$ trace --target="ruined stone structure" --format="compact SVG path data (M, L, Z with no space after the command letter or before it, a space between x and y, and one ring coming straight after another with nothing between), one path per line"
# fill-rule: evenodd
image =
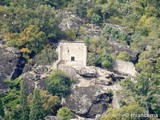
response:
M58 48L57 47L58 57L58 61L66 65L77 65L86 66L87 52L87 47L84 42L80 41L76 41L78 42L60 42Z

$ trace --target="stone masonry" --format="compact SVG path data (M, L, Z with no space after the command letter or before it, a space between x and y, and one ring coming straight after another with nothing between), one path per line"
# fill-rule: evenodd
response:
M75 41L77 42L60 42L58 48L57 47L58 57L58 61L59 61L66 65L75 65L86 66L87 52L87 47L84 42L80 41Z

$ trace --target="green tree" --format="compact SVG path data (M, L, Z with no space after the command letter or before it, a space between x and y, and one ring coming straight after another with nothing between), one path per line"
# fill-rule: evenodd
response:
M54 8L58 9L62 7L66 7L67 6L70 1L71 3L71 0L53 0L55 1L51 0L44 0L44 3L51 6L56 7Z
M51 64L57 60L58 58L58 56L55 49L51 47L54 47L52 45L48 45L46 46L45 47L40 53L36 54L36 55L33 60L36 64L40 65L44 65Z
M147 72L151 73L153 69L153 67L152 62L148 59L139 59L138 63L136 65L136 70L139 72L143 72L141 71L146 72Z
M35 89L34 91L33 98L31 106L30 114L29 119L32 120L43 120L44 118L43 107L42 106L40 93L39 89Z
M97 23L97 24L102 22L102 20L101 16L97 15L99 14L93 13L93 15L91 17L91 22L93 23Z
M130 61L130 57L128 53L124 51L125 52L120 52L118 56L117 55L117 59L123 60L126 61Z
M160 73L160 60L157 60L155 68L155 71L158 73Z
M52 95L47 92L49 91L40 90L40 93L42 101L42 108L43 106L45 116L49 115L50 114L54 114L55 115L57 111L60 106L60 100L58 96L52 96Z
M20 117L21 113L20 104L19 106L20 102L20 92L17 90L13 88L14 89L9 90L7 94L4 96L2 100L3 100L4 106L4 107L8 108L8 110L5 115L4 117L5 119L14 120L12 119L18 120Z
M2 99L0 95L0 116L3 117L4 115L4 110L2 102Z
M85 17L87 13L86 8L87 10L85 3L85 1L75 1L75 3L74 3L76 7L76 13L81 17Z
M59 109L57 113L58 120L71 120L69 119L73 118L73 113L70 111L71 110L66 107L63 107Z
M43 47L44 42L45 44L45 39L46 37L44 32L40 31L41 30L37 27L33 25L29 25L24 31L19 34L17 33L12 33L7 34L6 38L8 41L8 45L16 47L19 47L20 49L27 48L25 51L24 50L20 50L20 52L32 52L38 53Z
M108 54L107 55L106 51L103 51L103 53L99 54L99 58L96 60L95 65L99 67L110 69L114 68L113 67L113 61L112 57Z
M27 93L25 89L24 81L22 79L21 84L20 98L21 96L20 100L20 104L22 113L21 116L21 120L28 120L29 118L29 107L27 101Z
M147 120L147 118L143 117L140 118L135 116L138 114L145 114L146 112L146 110L142 107L141 107L135 103L130 103L129 105L121 107L122 108L117 109L111 108L107 110L106 115L104 114L101 118L101 120Z
M8 5L6 6L10 5L11 1L12 0L1 0L0 3L0 5Z
M121 84L125 91L126 90L127 90L128 98L126 99L132 99L134 96L134 99L132 100L136 101L137 104L144 108L145 108L148 113L153 113L159 115L160 115L160 109L157 107L159 106L158 104L160 99L159 98L160 88L159 90L160 80L160 75L151 73L144 73L144 72L142 73L136 77L136 83L131 82L131 80L127 79L121 82L123 83ZM127 104L129 104L128 102Z
M67 40L75 41L74 40L76 39L77 35L77 30L75 29L70 29L66 31L65 30L65 35Z
M55 95L61 97L65 97L70 94L70 90L72 82L72 80L61 71L57 69L58 70L56 70L48 77L47 82L47 90L53 95Z
M18 104L19 106L20 100L20 92L14 89L10 89L12 90L9 90L7 94L4 96L2 100L3 100L4 106L12 110L13 109L17 108Z

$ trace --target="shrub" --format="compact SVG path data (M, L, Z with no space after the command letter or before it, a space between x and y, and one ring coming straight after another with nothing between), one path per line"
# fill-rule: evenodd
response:
M132 115L140 114L144 114L146 112L144 108L142 107L141 107L135 103L131 103L127 106L124 106L118 109L110 108L107 110L107 114L102 115L101 120L122 120L120 119L125 120L144 120L147 118L143 117L140 118L136 117L132 117Z
M76 39L77 35L77 30L75 29L70 29L66 31L65 32L66 39L73 41Z
M152 64L150 60L148 59L141 60L141 58L136 65L136 70L139 72L143 71L150 72L154 69Z
M119 28L115 28L111 26L106 25L104 29L103 33L105 36L109 36L113 37L114 40L127 43L128 45L130 43L131 39L129 36L122 31L119 30Z
M57 96L53 96L46 91L42 90L41 89L40 93L42 100L41 99L43 110L44 108L44 114L46 115L51 114L55 114L58 109L60 105L60 100Z
M53 64L52 63L57 60L57 56L58 57L55 49L54 49L50 46L46 46L40 53L35 56L33 60L36 64L40 65L44 64L43 65Z
M93 15L91 17L91 22L94 23L101 23L102 21L101 15L100 17L98 14L93 13Z
M160 73L160 60L157 60L155 68L155 71L158 73Z
M73 113L70 111L71 110L66 107L63 107L59 109L57 114L58 120L69 120L73 117Z
M61 71L57 69L58 70L56 70L48 77L47 82L47 89L51 94L61 97L67 97L65 96L69 95L70 91L71 83L72 85L72 80Z
M102 61L101 65L103 66L101 67L108 68L112 68L112 63L108 60L104 60L105 61Z
M1 97L0 95L0 117L3 117L4 115L4 110Z
M113 63L112 65L113 61L113 60L111 56L105 52L103 52L103 53L99 55L99 60L98 58L95 64L96 66L104 68L111 69L113 68Z
M87 56L87 65L90 66L95 65L95 58L93 53L88 53Z
M117 57L117 59L123 60L126 61L130 61L130 57L128 53L124 51L122 53L121 51Z

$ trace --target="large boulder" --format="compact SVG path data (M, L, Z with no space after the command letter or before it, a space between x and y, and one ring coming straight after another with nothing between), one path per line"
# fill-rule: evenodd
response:
M134 77L136 76L137 72L136 72L134 64L130 62L126 62L121 60L117 60L116 62L115 60L115 64L113 69L115 69L113 70L119 73L128 75Z
M28 72L27 72L22 75L23 76L23 80L27 81L26 80L36 81L40 79L40 75L37 74L32 71Z
M75 71L75 66L73 69L73 67L60 64L58 67L58 69L62 70L64 73L72 79L75 80L79 79L81 76L77 74L76 69Z
M17 68L19 57L19 53L18 55L19 51L15 48L9 47L0 46L0 88L1 90L6 89L7 89L7 87L4 82L6 79L10 79L12 78L14 73L15 73L15 71Z
M96 70L93 66L92 68L86 67L78 67L76 68L75 69L77 74L78 74L84 77L97 77L98 75Z
M109 102L110 104L112 100L112 95L103 91L103 90L95 86L82 87L78 87L74 86L72 90L72 92L70 96L65 99L65 101L64 105L65 105L77 114L81 116L92 118L96 116L97 114L101 114L107 110Z
M46 79L48 76L49 75L48 72L50 70L47 66L41 65L37 65L39 66L34 66L31 71L27 72L26 71L23 75L22 73L22 80L24 80L26 85L27 86L29 86L25 89L27 89L27 91L32 93L35 87L41 88L42 89L46 89Z

